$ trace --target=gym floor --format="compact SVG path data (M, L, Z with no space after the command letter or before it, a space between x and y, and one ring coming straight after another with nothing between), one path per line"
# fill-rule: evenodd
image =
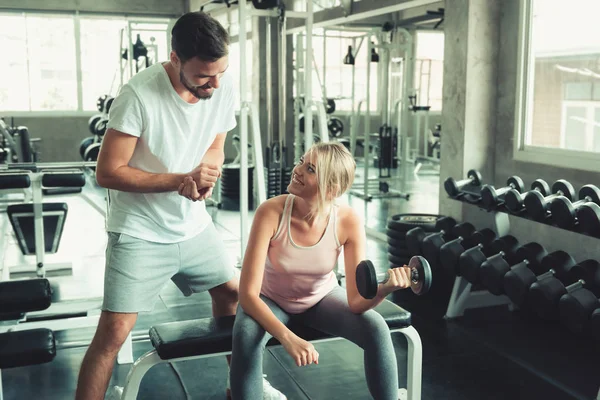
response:
M423 344L423 399L595 399L600 381L599 349L593 343L575 337L555 323L543 323L520 312L509 312L506 306L467 311L464 317L449 321L442 319L445 303L432 296L416 299L399 292L390 298L413 313L413 324L420 334ZM271 348L265 353L264 371L269 381L291 399L364 399L369 397L364 377L361 350L349 342L340 340L315 344L321 356L319 366L296 367L283 348ZM47 262L73 261L73 277L51 278L55 292L55 301L67 302L88 301L101 303L106 238L103 219L78 195L55 198L69 203L69 212L59 252L47 257ZM146 375L138 398L147 400L158 399L224 399L227 369L224 356L156 366ZM5 399L28 399L61 400L73 398L80 364L85 353L86 347L60 349L54 361L46 364L1 371ZM439 177L426 175L409 182L406 190L412 194L409 201L398 199L380 199L366 203L355 197L346 197L346 201L365 214L369 226L383 232L388 218L393 214L413 212L437 213ZM185 320L210 316L210 297L206 293L185 297L170 282L162 292L152 312L140 315L134 331L144 333L154 324L170 321ZM239 215L235 212L209 208L223 239L236 255L239 251ZM368 239L368 256L383 272L387 267L386 243ZM57 342L89 341L94 333L93 327L57 332ZM406 341L402 335L396 335L395 340L401 386L406 384ZM24 262L8 230L3 238L10 242L5 257L6 266ZM130 365L116 365L110 385L123 385ZM151 349L149 341L136 341L133 346L134 359Z

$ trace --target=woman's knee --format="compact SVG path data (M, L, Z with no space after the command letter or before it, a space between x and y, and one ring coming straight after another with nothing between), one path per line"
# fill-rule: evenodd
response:
M389 328L383 317L375 311L370 310L361 315L359 324L360 330L363 334L370 341L377 340L386 339L390 337Z
M267 334L263 327L255 320L251 317L243 312L239 306L238 309L233 330L233 346L236 350L247 351L258 350L262 351L266 342L266 336Z

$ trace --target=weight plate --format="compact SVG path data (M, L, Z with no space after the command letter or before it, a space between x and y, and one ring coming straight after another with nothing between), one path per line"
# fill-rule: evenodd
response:
M433 231L437 222L440 217L439 215L429 214L422 214L416 213L414 214L398 214L391 217L388 221L388 229L394 230L398 232L405 232L415 227L419 226L426 230Z
M423 257L419 256L416 256L411 258L408 265L411 269L413 271L412 275L413 275L412 279L411 290L417 295L422 295L426 294L429 290L431 286L432 282L432 273L431 268L427 260Z
M512 187L520 192L522 192L525 190L525 186L523 181L520 177L516 176L511 176L507 181L507 185Z
M581 200L588 199L593 202L599 205L600 201L600 189L594 185L586 185L582 187L581 188L579 192L579 199Z
M358 264L356 271L356 280L357 288L362 297L367 299L371 299L375 297L377 293L378 287L377 277L374 266L371 261L367 260L363 260Z
M600 237L600 205L593 203L587 203L580 206L577 210L577 219L582 232L596 237Z
M84 154L84 161L97 161L101 145L100 143L94 143L87 148Z
M393 247L398 250L408 250L407 243L406 241L402 240L397 240L393 238L388 237L387 241L388 245Z
M552 193L558 193L560 190L561 194L571 201L575 199L575 190L572 184L564 179L560 179L555 182L552 187Z
M532 183L531 188L532 190L536 190L540 192L543 196L547 196L550 194L550 190L551 190L549 185L545 180L541 179L537 179Z
M95 138L93 137L88 137L84 139L83 139L81 143L80 142L79 152L82 159L85 159L85 152L90 145L94 143Z

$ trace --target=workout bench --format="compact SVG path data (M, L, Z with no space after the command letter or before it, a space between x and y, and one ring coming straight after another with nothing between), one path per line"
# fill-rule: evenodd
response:
M3 398L1 370L10 368L40 364L52 361L56 354L56 345L53 331L45 328L39 328L23 331L11 331L0 334L0 400ZM18 319L23 313L47 309L51 303L51 288L47 279L26 280L5 282L0 282L0 325L7 324L12 324L14 319Z
M223 317L165 323L151 327L149 332L151 341L155 349L144 354L134 363L128 375L121 400L136 400L142 379L149 369L158 364L167 362L169 363L188 360L226 355L231 353L232 347L232 332L235 316ZM390 328L390 332L400 332L404 334L408 343L407 382L407 389L399 389L399 399L421 400L422 368L422 347L419 333L411 326L411 314L388 300L387 299L374 309L381 314ZM293 324L289 326L292 331L304 339L313 342L319 342L342 339L311 328ZM273 337L266 346L275 346L281 344Z

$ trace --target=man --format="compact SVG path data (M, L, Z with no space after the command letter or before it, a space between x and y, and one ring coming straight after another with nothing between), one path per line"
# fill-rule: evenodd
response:
M134 76L120 91L111 108L108 127L98 159L96 175L98 183L109 190L109 211L107 217L108 240L102 312L95 335L82 363L76 394L78 400L103 400L118 352L134 326L139 312L151 310L161 290L170 278L186 296L208 290L212 298L213 316L235 315L238 298L238 279L203 202L211 194L224 160L223 146L227 132L235 127L233 83L227 71L229 37L224 28L206 13L194 12L183 15L172 29L172 49L169 62L155 64ZM265 388L265 399L286 398L268 384ZM185 178L193 180L194 194L186 196L181 190Z

